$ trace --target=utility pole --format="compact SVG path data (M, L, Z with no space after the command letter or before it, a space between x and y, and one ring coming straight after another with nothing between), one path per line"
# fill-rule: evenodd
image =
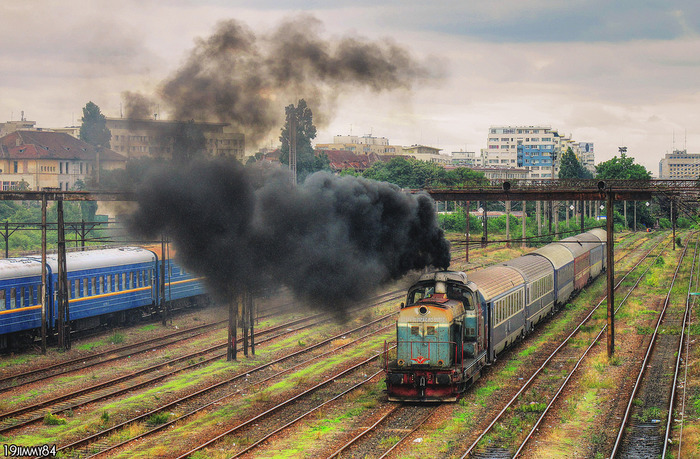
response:
M163 234L161 241L161 258L160 269L161 273L160 280L160 296L161 310L162 324L163 326L167 325L168 316L166 308L166 295L165 291L166 279L166 262L165 237Z
M506 247L510 248L510 216L511 204L510 200L505 202L506 220Z
M43 190L41 202L42 211L41 238L42 247L41 258L41 306L42 304L41 313L42 314L41 321L42 354L45 355L47 351L47 323L48 309L47 298L48 300L47 287L48 283L47 278L47 257L46 253L47 249L47 198L45 190Z
M59 347L65 350L70 350L70 324L69 301L69 286L67 276L65 229L63 206L63 199L59 197L57 204L57 230L58 234L57 238L58 252L58 287L57 298L58 316L56 325L58 332Z
M607 232L607 269L607 323L608 327L607 340L607 352L610 359L614 354L614 336L615 332L614 321L614 253L613 247L614 241L613 235L614 229L613 219L614 217L613 210L614 203L612 191L608 189L607 200L606 226Z
M237 317L239 308L240 292L233 296L235 297L230 299L229 304L228 338L227 343L227 361L237 360Z
M526 222L527 218L526 209L526 201L522 201L522 248L526 248L527 244L526 243Z
M465 262L469 264L469 255L470 233L470 201L467 201L466 221L465 246Z

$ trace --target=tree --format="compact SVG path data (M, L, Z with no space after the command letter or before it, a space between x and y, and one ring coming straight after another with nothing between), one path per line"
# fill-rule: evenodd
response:
M291 104L285 108L286 118L286 122L282 129L280 140L282 144L280 158L280 163L289 165L290 143L290 122L294 122L296 126L296 156L297 172L298 178L302 181L304 177L316 171L329 169L329 161L326 155L316 156L310 141L316 137L316 128L313 124L313 114L311 110L304 99L300 99L296 107Z
M634 159L626 156L623 152L620 158L616 156L611 159L596 166L596 178L603 180L609 179L612 180L651 180L651 173L644 166L634 163Z
M110 148L111 133L106 126L106 118L101 112L99 107L90 100L83 109L82 124L80 128L80 138L91 145L106 148Z
M403 188L424 188L428 186L438 187L453 186L468 184L478 184L485 179L482 173L475 172L467 168L458 168L448 171L439 164L403 157L397 157L388 162L376 162L361 175L366 178L392 183Z
M561 179L593 179L593 174L584 167L577 158L572 149L569 147L566 152L562 155L560 165L558 177Z
M602 180L641 180L645 181L651 179L651 173L644 166L634 163L634 159L622 153L620 159L616 156L611 159L596 166L596 178ZM647 227L654 225L654 219L651 215L649 209L646 205L640 205L635 202L637 210L637 220ZM619 202L614 207L619 212L623 212L623 204ZM632 209L631 213L628 208L628 226L630 226L630 220L634 218Z

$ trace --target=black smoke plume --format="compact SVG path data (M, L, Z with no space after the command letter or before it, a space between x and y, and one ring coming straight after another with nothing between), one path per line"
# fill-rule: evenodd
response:
M323 172L314 173L301 186L292 185L288 172L278 168L255 175L235 161L217 160L209 162L196 162L187 171L174 167L161 170L145 181L138 193L138 210L130 217L130 225L134 232L154 239L165 233L173 240L180 260L189 269L206 277L213 294L225 300L244 287L255 290L285 284L300 300L341 313L342 308L367 298L379 287L408 273L429 266L446 268L450 263L449 245L438 226L432 199L426 194L408 194L390 184L353 177L339 177Z
M160 85L158 96L171 119L226 122L246 135L246 143L250 146L258 145L267 136L282 125L285 106L303 97L315 109L315 122L321 127L331 118L337 95L364 87L375 92L400 89L409 89L420 80L437 78L436 65L426 66L416 61L407 50L389 40L373 41L352 37L322 38L320 21L310 16L297 16L283 22L277 29L268 34L256 34L245 25L235 20L227 20L219 23L211 36L197 40L195 46L181 67ZM127 117L143 116L145 106L156 104L151 97L124 92L127 103Z

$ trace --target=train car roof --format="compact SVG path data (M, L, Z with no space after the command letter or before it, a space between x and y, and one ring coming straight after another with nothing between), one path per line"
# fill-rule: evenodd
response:
M583 233L576 236L577 239L581 241L587 241L583 244L584 246L588 245L590 251L595 247L601 246L601 241L599 237L589 232Z
M0 259L0 279L4 280L7 279L11 279L34 276L41 276L41 262L31 257L20 257L18 258L14 258Z
M560 269L564 266L574 261L574 257L571 251L567 249L561 244L550 244L537 249L531 253L524 256L538 255L537 256L543 257L550 261L556 270Z
M549 245L560 245L568 249L573 255L575 259L589 252L593 247L589 244L581 243L583 242L574 236L565 238L560 241L553 243Z
M607 231L600 228L596 228L589 231L587 232L591 234L592 234L598 238L601 242L606 243L607 241Z
M139 263L155 262L156 257L151 251L138 247L121 247L119 248L114 248L76 252L71 252L66 254L66 266L68 271L76 271L88 269L95 269ZM57 269L57 254L47 255L47 263L55 273Z
M524 283L524 279L520 272L513 268L500 265L502 266L494 266L473 272L468 275L469 280L477 285L479 291L483 296L487 303L493 298L510 290L514 287Z
M549 260L543 257L519 257L502 264L505 266L509 266L518 269L529 282L536 280L548 274L553 274L553 265Z

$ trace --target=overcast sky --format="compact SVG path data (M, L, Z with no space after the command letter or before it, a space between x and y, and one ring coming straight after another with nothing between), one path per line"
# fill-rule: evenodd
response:
M700 154L700 3L695 0L678 1L541 0L471 1L331 1L261 0L251 3L226 0L110 0L27 0L0 4L0 121L19 119L21 110L40 127L56 127L79 124L83 105L92 99L107 116L119 116L124 91L157 94L161 85L186 63L194 48L213 34L220 21L234 19L257 37L272 36L282 22L301 17L317 19L314 34L333 43L349 38L403 49L417 68L428 70L396 90L347 85L332 90L332 107L319 108L319 131L315 142L331 142L333 135L366 134L388 137L393 145L423 144L442 148L445 152L484 149L490 125L548 125L578 140L595 142L596 163L612 158L622 144L635 159L657 176L659 160L675 147ZM307 95L298 89L270 96L281 107ZM272 129L263 144L275 144L280 131ZM159 107L162 116L168 117L166 105Z

